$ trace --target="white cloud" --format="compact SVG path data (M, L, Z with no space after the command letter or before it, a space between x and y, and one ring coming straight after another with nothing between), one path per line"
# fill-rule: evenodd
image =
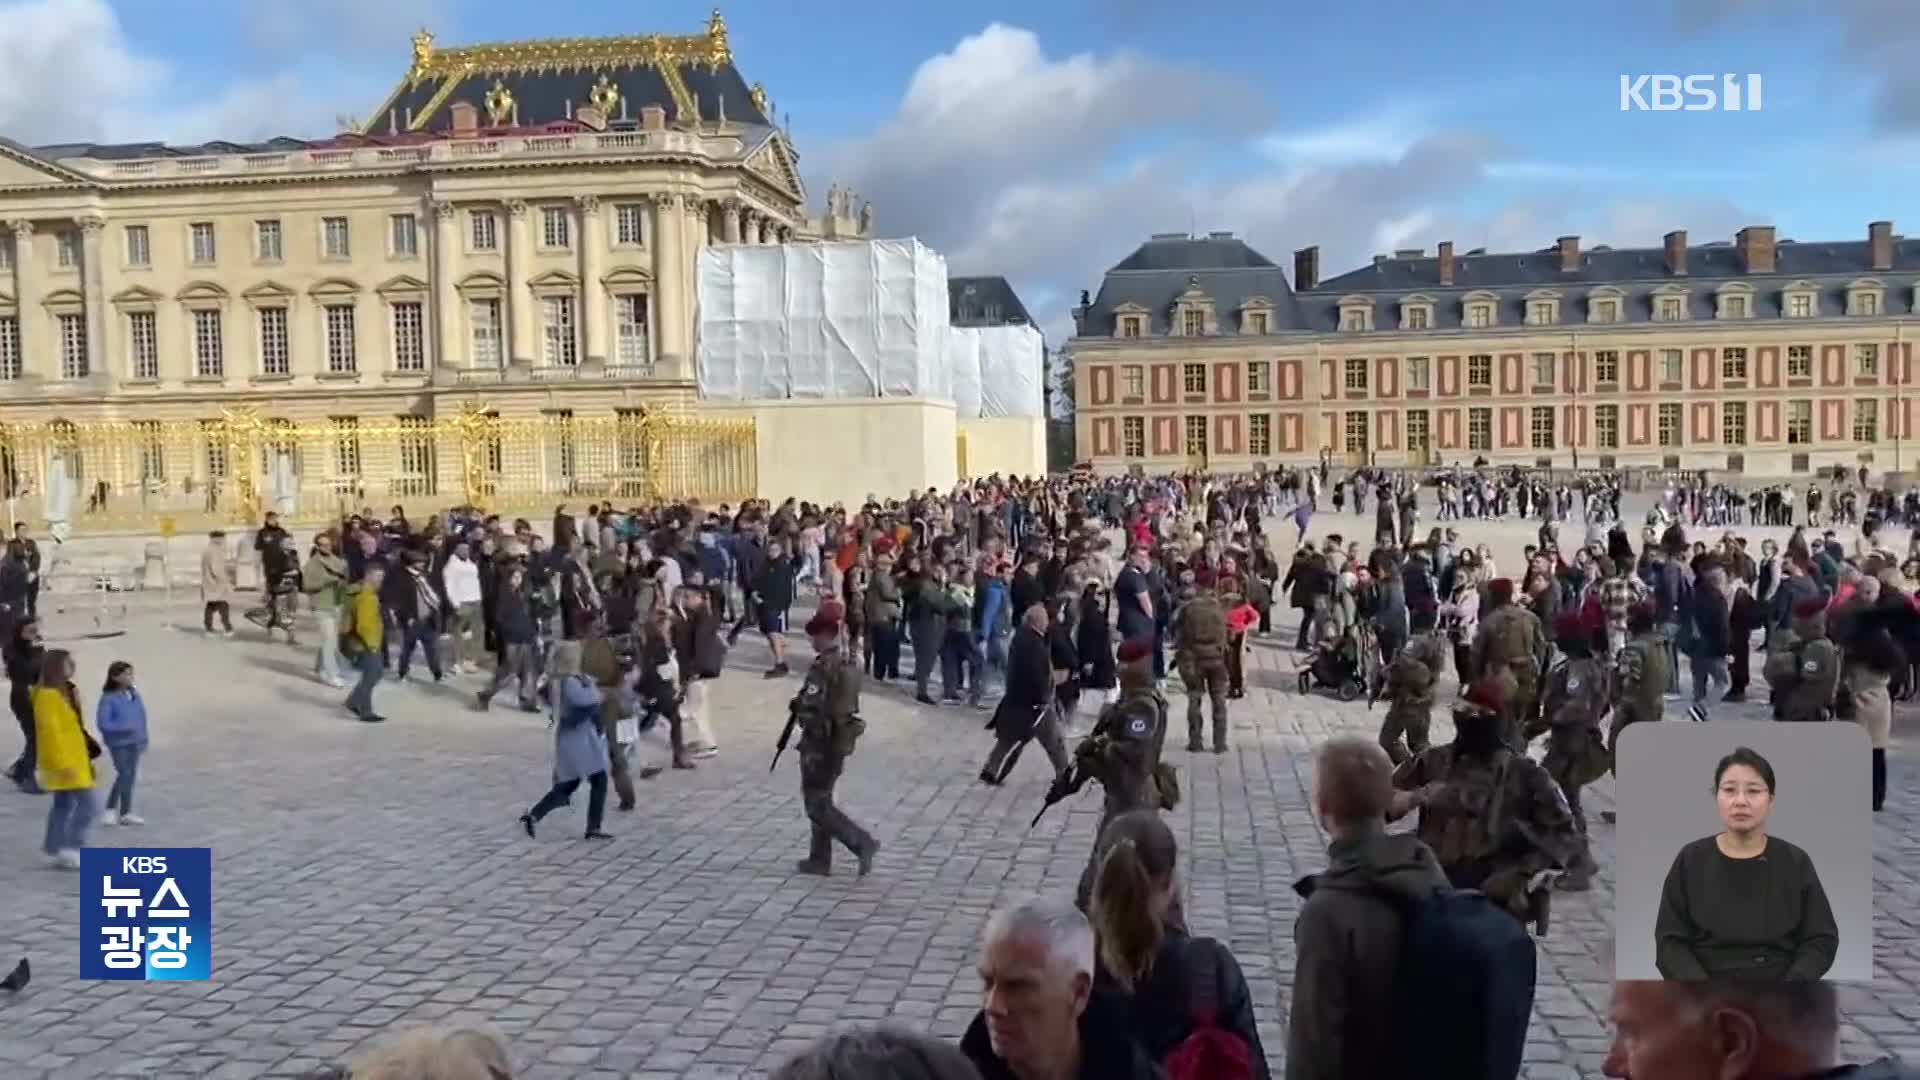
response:
M173 67L165 60L138 50L105 0L22 0L0 4L0 133L25 144L95 141L147 141L194 142L215 139L245 140L280 134L319 138L333 132L336 107L309 96L302 81L291 74L233 82L210 98L180 98Z
M362 48L384 49L398 63L405 59L411 34L423 26L445 29L442 23L450 6L441 0L251 0L247 9L251 32L267 48L299 47L304 51L325 48L357 49Z
M1421 109L1407 106L1391 106L1329 126L1289 132L1275 132L1257 139L1256 145L1260 151L1280 163L1293 166L1338 165L1397 161L1417 142L1427 126Z

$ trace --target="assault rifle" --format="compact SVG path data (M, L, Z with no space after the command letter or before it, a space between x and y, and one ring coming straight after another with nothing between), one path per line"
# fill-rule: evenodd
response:
M1053 806L1076 793L1083 784L1079 779L1077 766L1070 766L1068 770L1057 775L1047 790L1043 804L1030 823L1030 829L1036 826L1043 815Z
M801 714L798 709L790 709L790 715L777 742L775 755L769 769L770 773L775 771L781 756L788 747L794 733L800 722Z

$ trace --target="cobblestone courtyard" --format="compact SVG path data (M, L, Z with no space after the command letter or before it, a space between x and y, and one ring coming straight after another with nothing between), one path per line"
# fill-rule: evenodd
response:
M12 1077L280 1077L345 1056L398 1023L445 1021L485 1023L507 1034L528 1078L754 1077L835 1024L891 1019L956 1037L978 1006L975 940L991 908L1034 890L1070 890L1091 843L1099 798L1090 791L1027 829L1047 784L1043 757L1030 753L1005 789L987 790L973 779L989 745L980 711L916 706L899 688L869 690L863 710L870 728L840 788L843 804L885 842L873 877L799 878L790 871L806 844L793 760L770 777L766 765L795 680L763 681L764 646L745 638L717 692L718 759L644 784L637 812L609 815L610 844L581 842L583 797L527 840L514 818L545 789L550 741L544 720L500 706L485 716L471 710L472 677L381 687L385 726L357 725L339 709L340 694L309 679L311 654L249 639L212 640L142 615L120 639L74 641L89 709L108 660L133 660L153 717L154 745L141 770L139 804L146 830L96 830L94 843L213 847L216 885L214 980L198 983L81 983L77 978L77 879L40 864L44 800L0 793L0 962L28 953L37 972L29 992L0 1002L0 1074ZM1373 732L1379 712L1293 692L1292 652L1266 641L1252 650L1249 699L1234 704L1231 754L1194 758L1174 749L1187 798L1175 815L1195 931L1227 940L1251 979L1265 1047L1277 1066L1283 1051L1297 877L1324 864L1324 843L1307 807L1311 747L1337 732ZM1849 1056L1920 1055L1920 771L1913 723L1902 718L1889 809L1876 820L1876 983L1843 990ZM1605 944L1613 897L1607 872L1590 895L1560 899L1542 959L1528 1077L1596 1076L1607 1044ZM1610 780L1590 794L1597 856L1610 865L1613 832L1596 818L1613 800Z

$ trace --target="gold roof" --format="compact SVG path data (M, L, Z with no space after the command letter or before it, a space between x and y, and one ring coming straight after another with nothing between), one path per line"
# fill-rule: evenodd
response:
M734 60L722 11L715 8L703 33L686 35L659 34L540 39L442 47L430 30L423 28L412 37L411 65L402 81L361 128L362 133L378 133L396 121L388 115L404 103L410 111L404 126L411 131L425 130L452 93L469 77L506 77L645 67L657 71L672 97L677 116L697 116L698 104L679 71L681 65L699 65L714 73ZM429 96L420 90L423 84L439 84ZM589 99L585 87L578 101L584 105Z

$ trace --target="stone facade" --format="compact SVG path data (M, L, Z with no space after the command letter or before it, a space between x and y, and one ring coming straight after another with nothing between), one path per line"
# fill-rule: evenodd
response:
M1914 309L1915 255L1885 222L1874 224L1866 242L1792 245L1762 226L1742 231L1737 243L1689 247L1684 232L1648 251L1579 250L1577 237L1524 256L1401 252L1327 283L1317 281L1318 251L1298 252L1292 290L1274 265L1244 247L1238 255L1222 235L1189 241L1228 266L1118 272L1125 289L1083 305L1073 350L1077 459L1104 471L1319 461L1409 466L1485 459L1496 464L1707 469L1774 477L1835 465L1899 471L1912 463L1914 368L1905 329ZM1142 303L1135 274L1184 277ZM1546 281L1486 281L1497 273ZM1506 261L1476 274L1478 259Z

